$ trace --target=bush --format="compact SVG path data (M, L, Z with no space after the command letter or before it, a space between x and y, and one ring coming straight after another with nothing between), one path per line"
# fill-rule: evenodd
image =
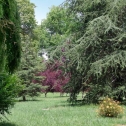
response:
M118 117L122 115L123 113L123 107L120 106L118 101L114 101L114 100L109 98L105 98L100 104L100 106L98 110L98 114L101 116L108 117Z
M11 75L7 73L0 73L0 120L1 118L1 117L5 115L5 113L9 113L9 109L14 105L14 99L17 95L18 91L20 90L20 86L18 81L19 81L17 77L15 75Z

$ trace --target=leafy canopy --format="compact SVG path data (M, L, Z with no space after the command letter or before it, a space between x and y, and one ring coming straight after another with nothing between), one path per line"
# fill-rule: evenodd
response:
M125 58L126 54L126 43L125 45L126 37L126 10L126 5L125 0L112 0L114 1L106 0L107 1L99 0L70 0L65 2L61 7L65 7L67 4L68 9L68 13L74 15L79 20L80 26L84 29L77 28L77 30L80 35L77 40L73 37L70 37L71 43L68 50L63 54L69 58L69 69L72 74L72 78L71 82L74 83L70 86L76 90L73 90L73 94L78 93L86 84L92 89L88 94L93 95L87 98L91 100L93 97L100 98L98 96L109 95L118 99L126 97L125 82L126 82L125 75L126 62ZM53 54L53 58L61 54L61 58L63 53L58 53L62 45L57 47L57 48ZM99 88L94 88L98 86ZM96 92L95 93L91 92L92 91ZM73 34L77 32L73 32ZM94 91L93 88L96 90Z

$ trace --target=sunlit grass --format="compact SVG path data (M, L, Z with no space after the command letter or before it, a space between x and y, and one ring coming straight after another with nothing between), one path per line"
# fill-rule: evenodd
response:
M5 124L3 123L0 124L0 126L116 126L119 124L126 124L126 114L122 117L124 118L107 118L99 117L96 112L98 106L93 105L75 106L70 106L66 101L68 97L60 97L59 94L56 93L52 94L51 93L47 95L47 98L44 97L44 95L37 99L37 101L17 102L15 106L11 111L11 115L7 115L7 118L11 121L6 122Z

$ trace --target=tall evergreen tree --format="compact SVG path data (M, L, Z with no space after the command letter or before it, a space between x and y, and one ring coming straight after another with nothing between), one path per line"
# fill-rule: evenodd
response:
M17 4L16 4L15 0L0 0L0 115L4 115L6 113L4 112L9 112L9 109L14 103L13 97L17 96L18 87L18 83L17 79L15 75L12 75L16 69L19 65L21 54L21 49L20 32L20 20L17 8Z
M41 86L42 85L32 83L32 79L33 81L35 79L35 75L38 70L41 70L42 67L39 67L41 61L38 58L38 48L39 44L37 40L34 38L36 38L34 32L35 26L36 28L36 23L35 19L34 10L35 5L28 0L17 0L19 10L20 14L21 22L22 32L21 36L22 54L21 62L19 70L17 73L19 77L21 80L21 82L24 87L24 88L20 93L19 95L23 97L23 100L26 100L26 95L35 96L39 94L36 92L40 92Z
M114 0L112 1L108 0L102 1L104 0L70 0L66 2L69 7L70 12L74 14L79 16L80 22L83 30L78 31L83 34L78 40L71 43L69 50L65 52L66 56L69 57L69 69L71 72L72 77L71 80L71 86L75 90L73 90L71 99L75 98L75 95L83 88L87 87L90 89L85 98L86 98L87 102L93 102L97 101L99 97L109 95L107 96L113 97L118 100L121 100L126 97L126 84L125 86L126 81L125 77L126 71L125 73L126 67L126 47L125 43L126 39L126 13L126 4L125 0Z
M20 37L19 33L20 23L19 17L17 9L17 6L15 0L9 1L11 0L3 1L5 0L0 0L0 72L1 72L6 69L7 70L12 73L17 67L19 65L21 53L20 52Z

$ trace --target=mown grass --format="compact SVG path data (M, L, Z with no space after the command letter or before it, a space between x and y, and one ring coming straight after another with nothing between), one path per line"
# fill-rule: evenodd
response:
M94 105L72 106L69 105L66 101L68 97L60 97L59 94L56 93L52 94L51 93L47 95L47 98L44 98L44 95L43 95L35 101L19 102L16 103L15 107L11 109L11 115L7 115L8 121L0 123L0 126L118 126L118 125L122 126L126 125L126 112L122 118L107 118L99 117L96 112L98 106Z

